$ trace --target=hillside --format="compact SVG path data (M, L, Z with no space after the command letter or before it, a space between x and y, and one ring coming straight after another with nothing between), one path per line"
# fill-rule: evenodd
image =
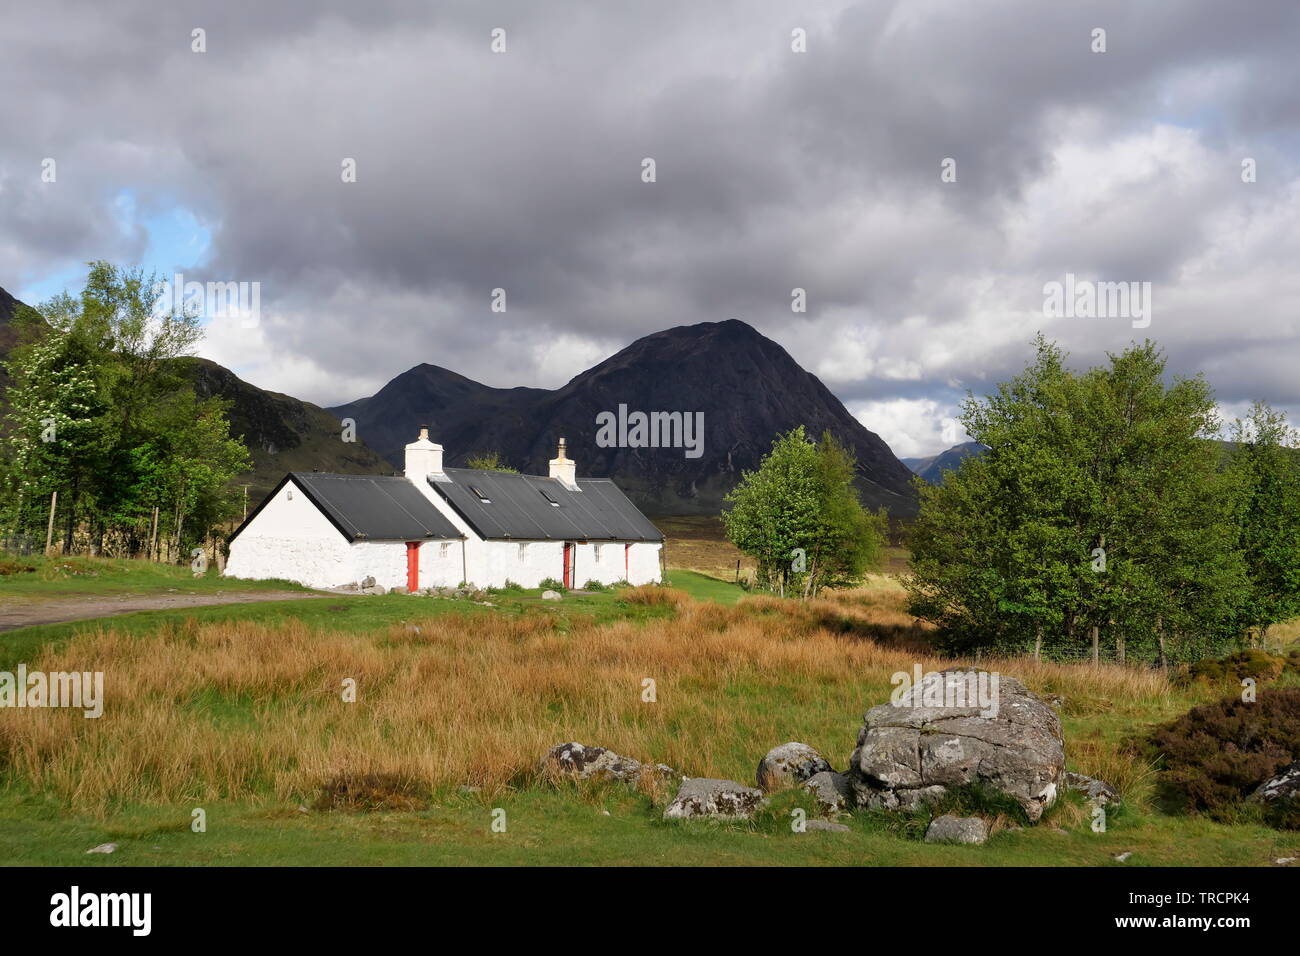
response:
M240 484L249 484L249 499L254 503L272 488L288 470L316 470L347 473L372 473L392 471L389 465L359 438L355 444L342 442L339 421L318 406L278 393L262 390L242 380L223 366L202 358L181 359L198 396L205 397L216 395L230 401L231 435L242 438L254 461L253 470L237 479ZM0 287L0 361L17 342L11 320L13 314L22 304ZM0 367L0 406L8 379Z
M457 466L478 451L499 451L514 468L543 474L562 435L581 475L614 478L643 510L658 514L715 514L743 471L755 469L777 434L802 424L813 437L827 429L856 453L861 497L870 507L886 506L895 517L915 514L915 500L908 471L879 437L862 426L815 376L801 368L783 348L743 322L734 320L677 327L643 337L556 390L489 387L435 365L419 365L399 375L373 396L328 409L338 416L355 418L360 435L395 466L421 423L431 425L431 436L445 447L448 465ZM701 456L687 459L682 448L616 448L596 445L597 414L617 411L622 404L630 411L703 412L704 442Z
M254 462L253 470L239 478L240 483L249 485L250 502L256 503L289 471L324 471L341 473L372 474L392 471L384 460L363 442L346 443L341 440L341 426L336 418L318 406L281 394L260 389L242 380L223 366L202 358L182 359L187 368L187 375L200 397L218 396L232 402L228 413L232 436L240 437L249 450Z
M960 465L961 461L970 456L981 454L987 449L980 442L966 442L952 447L936 455L920 458L905 458L901 460L912 472L931 484L941 484L945 471L956 470Z

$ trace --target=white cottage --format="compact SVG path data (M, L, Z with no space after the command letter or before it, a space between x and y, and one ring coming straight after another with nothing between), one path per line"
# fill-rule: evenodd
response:
M464 581L479 587L502 586L509 581L531 588L550 578L577 589L587 582L643 584L660 581L663 536L610 479L577 479L575 462L567 458L563 437L547 477L469 469L443 468L443 447L432 442L423 426L418 439L405 447L405 476L368 476L290 472L232 535L225 575L249 579L282 578L314 587L336 587L370 578L387 588L453 587Z

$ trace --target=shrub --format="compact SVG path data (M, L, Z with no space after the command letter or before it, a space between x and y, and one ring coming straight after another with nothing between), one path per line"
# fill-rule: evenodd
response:
M349 810L366 812L383 811L408 811L421 809L427 802L423 795L423 788L414 780L398 774L371 773L367 774L338 774L326 782L315 805L317 810Z
M660 605L671 605L678 606L690 600L689 596L684 592L673 588L656 585L642 585L626 589L622 595L622 600L630 603L653 606Z
M594 579L590 579L583 586L583 590L599 592L603 592L611 590L611 588L601 582Z
M539 586L544 589L559 591L563 591L567 590L563 584L559 580L549 577L542 580Z
M1300 756L1300 689L1284 688L1261 691L1256 702L1245 702L1235 696L1194 708L1182 717L1153 731L1151 741L1165 759L1160 782L1184 800L1189 808L1207 812L1219 819L1230 818L1240 804L1255 788Z
M1246 678L1254 679L1258 683L1265 683L1277 679L1287 664L1287 659L1260 649L1245 649L1218 659L1204 659L1191 664L1185 673L1180 676L1180 683L1216 683L1227 680L1237 683Z

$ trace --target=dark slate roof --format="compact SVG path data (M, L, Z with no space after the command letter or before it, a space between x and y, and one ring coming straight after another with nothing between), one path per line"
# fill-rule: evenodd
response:
M502 472L447 468L443 479L429 478L429 483L479 535L485 539L663 541L663 535L610 479L578 479L579 491L571 490L554 478Z
M297 472L288 474L267 498L240 526L232 536L231 541L245 528L288 481L292 480L349 542L360 540L420 540L429 538L458 539L464 537L449 520L406 477L354 475Z

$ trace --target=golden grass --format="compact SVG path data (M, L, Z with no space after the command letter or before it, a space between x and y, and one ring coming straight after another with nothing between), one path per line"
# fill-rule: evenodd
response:
M674 603L674 618L598 625L539 614L434 618L369 634L322 633L293 620L277 625L237 621L167 628L145 639L108 629L84 634L30 663L31 670L99 670L105 673L105 714L95 721L68 710L0 709L0 760L37 789L56 795L73 807L102 813L125 801L152 804L232 798L364 805L450 785L474 785L488 792L533 781L542 752L566 739L604 746L639 759L665 762L691 775L747 778L766 749L788 740L806 740L840 764L847 757L864 709L886 700L894 672L954 666L925 650L926 628L901 611L901 598L882 591L843 594L806 604L769 598L748 598L735 607L695 602L671 588L646 588L627 591L630 600ZM982 665L1019 677L1035 691L1066 694L1069 712L1148 707L1169 690L1159 673L1121 668L987 660ZM1100 745L1083 747L1080 769L1124 786L1141 775ZM356 681L356 703L342 699L345 679ZM655 681L655 702L641 700L646 678Z

